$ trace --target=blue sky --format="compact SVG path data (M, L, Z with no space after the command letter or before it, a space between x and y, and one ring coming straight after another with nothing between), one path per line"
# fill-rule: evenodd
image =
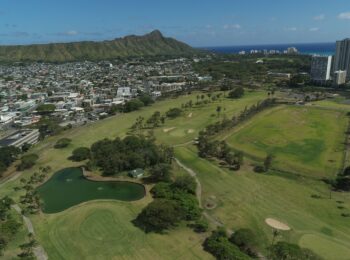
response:
M157 29L161 30L165 35L177 38L193 46L218 46L286 43L331 42L340 39L350 37L350 0L295 0L291 1L281 0L136 0L7 0L0 0L0 44L21 44L55 42L65 42L85 40L107 40L131 34L142 34Z

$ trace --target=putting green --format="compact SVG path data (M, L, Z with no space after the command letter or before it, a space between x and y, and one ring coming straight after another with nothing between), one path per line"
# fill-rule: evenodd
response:
M144 202L93 201L89 201L83 205L71 208L61 213L42 216L35 216L33 220L37 228L38 238L39 242L43 245L51 259L153 259L214 259L202 249L201 245L205 237L196 234L188 228L184 227L180 227L166 234L146 234L138 228L133 225L132 221L141 209Z
M347 245L343 245L341 241L337 241L326 238L327 237L318 236L311 234L307 234L302 236L299 242L300 246L308 248L316 252L325 259L329 259L346 260L350 259L350 249Z

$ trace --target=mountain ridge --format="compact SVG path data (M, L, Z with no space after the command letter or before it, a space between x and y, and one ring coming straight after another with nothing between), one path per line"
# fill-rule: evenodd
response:
M116 38L112 40L98 41L85 41L61 43L34 44L26 45L6 45L0 46L0 61L7 62L34 61L55 62L60 62L86 60L98 60L120 58L139 56L170 56L191 55L199 52L188 45L173 38L165 37L159 30L155 30L147 34L141 36L135 35L130 35L120 38Z

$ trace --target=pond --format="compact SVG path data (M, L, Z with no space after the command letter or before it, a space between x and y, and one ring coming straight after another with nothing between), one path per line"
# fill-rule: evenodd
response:
M124 201L133 201L141 199L145 196L145 189L143 185L129 182L121 182L115 181L107 182L91 181L85 178L83 175L82 169L78 168L67 168L57 172L44 184L37 188L40 197L43 203L42 207L43 213L57 213L83 202L100 199L112 199Z

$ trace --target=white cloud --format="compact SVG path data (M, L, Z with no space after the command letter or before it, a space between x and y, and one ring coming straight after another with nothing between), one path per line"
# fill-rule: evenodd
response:
M297 28L295 27L289 27L284 29L286 30L284 31L297 31Z
M78 32L74 30L69 30L71 31L67 31L65 34L69 36L73 36L78 34Z
M325 19L325 15L323 14L319 14L321 15L314 16L313 19L314 20L318 21L323 20Z
M350 12L342 12L344 13L340 13L338 16L339 19L349 19L350 21Z
M310 28L309 31L311 32L315 32L319 31L319 28L315 27L314 28Z
M241 29L241 25L237 24L226 24L222 27L226 30L231 29Z

